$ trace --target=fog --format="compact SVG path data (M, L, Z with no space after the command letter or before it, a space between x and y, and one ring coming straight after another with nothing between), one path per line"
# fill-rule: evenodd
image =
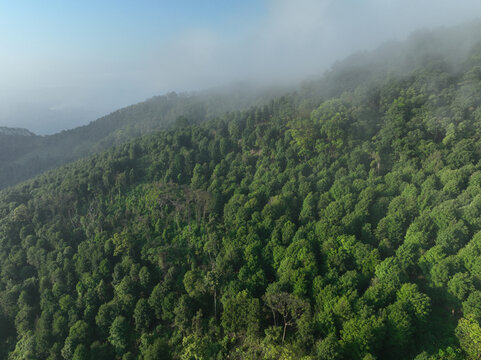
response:
M268 0L252 6L252 13L246 12L240 14L224 12L215 27L210 21L183 24L168 32L153 28L147 33L132 31L129 36L111 31L104 41L94 41L96 34L89 29L97 25L88 22L76 24L76 30L58 39L55 31L63 32L62 21L54 26L52 36L56 42L49 41L49 33L44 34L45 45L27 32L21 33L22 21L29 20L20 13L15 29L0 24L0 39L4 44L0 61L0 126L25 127L38 134L46 134L85 124L116 109L168 91L189 91L212 87L238 81L249 81L267 83L285 83L299 81L310 76L319 76L336 61L356 51L373 49L388 40L403 40L416 29L431 29L443 26L450 26L477 19L481 14L481 2L473 0L317 0ZM23 36L8 38L9 31ZM139 16L138 22L142 21L142 11L130 16ZM147 1L142 8L148 13L149 6ZM49 20L39 18L39 26ZM122 28L129 30L129 22ZM83 31L91 35L82 36Z

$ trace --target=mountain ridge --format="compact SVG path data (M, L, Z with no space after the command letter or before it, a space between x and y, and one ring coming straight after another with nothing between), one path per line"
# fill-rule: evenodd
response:
M0 135L17 136L36 136L34 133L25 128L16 128L10 127L0 126Z
M340 96L342 92L371 84L378 83L387 76L394 78L404 76L429 59L442 59L444 66L452 67L455 72L470 51L481 37L481 22L477 21L451 28L419 31L403 42L389 42L370 52L359 52L335 64L323 76L305 81L300 85L290 85L279 89L265 88L241 84L231 87L222 87L191 93L173 93L153 97L143 102L125 107L100 118L86 125L46 136L25 138L23 150L16 142L0 160L0 189L13 185L45 171L143 135L178 125L195 122L201 122L222 115L227 112L246 109L250 106L263 104L275 96L290 94L305 103L306 111L311 111L324 99ZM3 148L10 146L4 142Z

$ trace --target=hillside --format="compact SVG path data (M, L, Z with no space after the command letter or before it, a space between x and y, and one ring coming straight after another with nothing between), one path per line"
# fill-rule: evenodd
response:
M38 147L42 137L37 136L26 129L0 127L0 179L9 179L10 175L8 174L10 165L17 160L28 154ZM1 188L5 186L0 186Z
M27 130L23 129L0 128L0 150L4 149L0 159L0 189L16 184L43 172L69 162L109 148L114 145L123 143L140 136L181 124L201 122L221 115L228 111L240 110L266 101L281 90L264 87L256 87L245 84L197 92L192 94L186 93L180 94L172 93L162 96L157 96L140 103L132 105L114 112L84 126L47 136L15 137L5 137L1 135L34 135Z
M408 73L378 75L316 98L314 90L276 98L262 106L228 113L204 122L180 122L176 127L147 136L62 167L0 193L0 355L10 359L370 359L476 359L481 352L481 221L481 47L474 46L456 64L439 56L425 57Z

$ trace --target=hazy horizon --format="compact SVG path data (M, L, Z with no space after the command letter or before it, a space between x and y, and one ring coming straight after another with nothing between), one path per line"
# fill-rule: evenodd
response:
M415 30L450 26L477 19L481 14L481 3L473 0L443 1L387 0L329 0L317 1L313 0L213 1L206 2L186 1L172 2L138 1L134 3L122 1L88 2L69 4L58 1L10 3L0 5L0 40L5 46L0 62L0 74L4 80L0 86L0 126L24 127L38 134L47 134L86 124L121 107L171 91L193 91L240 81L267 83L300 81L311 75L321 75L332 63L360 50L370 50L389 40L403 40Z

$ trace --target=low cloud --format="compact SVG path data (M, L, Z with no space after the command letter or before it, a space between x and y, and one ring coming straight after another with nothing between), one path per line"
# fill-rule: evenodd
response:
M270 0L268 4L266 17L243 35L241 38L231 39L204 30L194 31L175 39L167 47L168 56L160 61L157 69L155 61L151 65L159 75L156 79L160 87L165 86L171 88L199 88L242 79L250 79L275 82L280 81L300 80L309 75L319 75L334 62L356 51L372 49L388 40L401 40L417 29L430 29L442 26L450 26L466 21L474 20L481 15L481 2L470 0L446 1L436 0L346 0L342 1L326 0Z
M0 90L5 96L0 103L0 125L28 126L41 133L72 127L91 120L117 108L163 92L196 90L242 80L260 81L273 83L298 81L312 75L319 76L334 62L356 51L372 49L389 39L402 40L415 30L421 28L428 29L444 26L449 26L477 19L481 14L481 2L470 0L266 0L264 16L257 17L255 22L233 16L233 25L239 30L222 32L217 28L187 28L166 40L135 50L131 56L125 57L99 53L79 59L56 58L54 54L38 59L24 60L16 68L14 59L4 59L10 69L19 70L4 74L5 84ZM71 121L59 120L45 131L42 127L42 119L29 120L28 114L6 112L6 108L19 109L11 103L35 102L36 107L67 110L69 106L93 117L79 120L79 116L73 116ZM40 93L39 99L30 101L34 93ZM10 91L9 84L15 84L17 91Z

